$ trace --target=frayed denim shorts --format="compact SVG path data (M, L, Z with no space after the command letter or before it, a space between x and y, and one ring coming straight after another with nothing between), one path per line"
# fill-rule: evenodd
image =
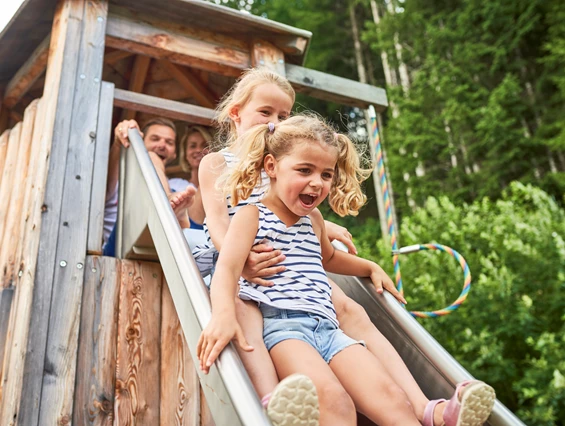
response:
M291 339L301 340L307 343L317 350L327 364L329 363L335 355L350 346L357 344L365 345L363 341L357 341L349 337L330 320L317 314L294 310L282 310L262 304L260 307L264 320L263 338L266 346L269 351L280 342Z

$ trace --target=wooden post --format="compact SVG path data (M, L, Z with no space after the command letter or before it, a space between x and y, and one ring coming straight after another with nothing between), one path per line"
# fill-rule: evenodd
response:
M91 193L94 146L92 135L96 130L107 14L107 0L94 2L59 0L54 20L43 101L46 113L44 129L45 137L53 141L44 200L33 302L24 371L24 379L20 399L20 407L9 414L20 425L63 424L71 421L77 356L78 330L86 254L87 222Z
M0 137L0 186L2 181L3 171L7 154L9 136L10 130L3 131Z
M270 43L263 40L254 40L252 46L252 53L251 55L253 67L266 67L283 76L286 76L284 52Z
M0 183L0 200L3 200L0 204L0 241L2 241L3 233L5 229L5 224L12 194L12 190L14 183L13 181L16 169L19 142L21 133L21 123L18 123L11 131L9 135L7 153L4 165L2 179Z
M131 75L129 83L129 89L130 91L139 93L143 92L143 89L151 60L149 56L137 55L134 62L132 66ZM124 111L122 115L122 120L128 120L135 119L136 112L130 110L128 111Z

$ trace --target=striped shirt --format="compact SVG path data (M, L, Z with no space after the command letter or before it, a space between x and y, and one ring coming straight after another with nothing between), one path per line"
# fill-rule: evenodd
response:
M208 275L212 269L218 256L218 252L211 239L205 218L204 225L204 230L206 237L206 244L199 245L193 249L192 253L196 262L198 268L202 276ZM262 169L261 182L253 190L249 198L245 200L241 200L235 207L230 204L231 196L227 195L226 203L230 220L239 209L249 204L253 204L257 203L262 199L270 184L270 180L267 174ZM233 169L238 160L234 154L225 149L220 151L223 155L228 169Z
M244 300L251 300L277 308L303 311L321 315L339 326L334 308L331 299L331 289L326 273L323 268L320 242L314 232L310 218L306 216L301 217L294 225L287 227L274 213L261 203L256 204L259 211L259 225L257 234L254 241L254 245L266 243L281 251L287 258L279 264L285 266L286 270L266 278L275 284L270 287L260 286L249 282L240 277L240 286L239 297Z

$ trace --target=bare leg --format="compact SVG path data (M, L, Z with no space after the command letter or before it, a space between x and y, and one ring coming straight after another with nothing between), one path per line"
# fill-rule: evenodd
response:
M188 216L188 207L193 203L195 194L197 190L194 187L190 186L183 190L185 191L172 193L169 196L169 200L171 207L174 211L181 228L185 229L190 228L190 222Z
M316 350L304 341L290 339L279 343L272 348L270 353L279 375L281 379L295 373L307 375L314 383L317 390L320 407L320 425L329 426L347 426L356 424L356 411L352 400L329 367Z
M347 335L356 340L364 340L368 349L377 359L392 379L406 394L418 419L422 420L425 407L429 401L423 393L402 359L390 343L373 324L363 308L348 297L334 282L330 280L332 287L332 298L337 314L340 327ZM436 414L443 413L443 404L436 409Z
M385 370L381 364L367 349L360 345L352 345L335 355L330 363L330 367L353 400L358 410L380 426L395 425L407 426L420 424L406 395Z
M275 387L279 382L275 368L263 340L263 318L261 313L256 304L252 302L245 302L236 297L236 309L237 319L242 329L247 341L255 349L251 352L246 352L240 349L238 345L235 345L241 359L260 398L272 392Z

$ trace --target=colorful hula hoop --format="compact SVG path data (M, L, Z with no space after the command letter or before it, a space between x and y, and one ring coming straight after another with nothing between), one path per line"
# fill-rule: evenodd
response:
M377 164L378 178L380 182L382 191L389 235L391 240L393 259L394 272L397 289L402 294L404 293L402 279L400 271L399 255L412 253L423 250L438 250L448 253L458 261L464 273L464 284L463 289L458 298L449 306L439 310L429 311L410 311L412 316L422 318L433 318L449 314L458 308L466 299L471 287L471 275L470 270L464 257L455 250L447 246L436 244L426 244L409 246L398 249L397 235L392 216L392 210L391 201L389 193L381 143L377 123L376 114L373 106L369 106L369 115L371 130L375 152L375 160Z

